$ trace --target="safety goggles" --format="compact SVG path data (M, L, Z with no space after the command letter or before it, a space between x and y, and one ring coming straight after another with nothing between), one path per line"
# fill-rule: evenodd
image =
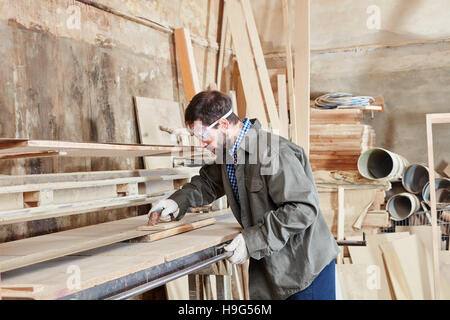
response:
M210 136L209 132L213 127L217 125L220 119L226 118L232 113L232 109L230 109L227 113L217 120L208 126L207 127L200 124L199 123L201 122L194 122L194 128L189 132L198 138L199 139L205 141L209 140Z

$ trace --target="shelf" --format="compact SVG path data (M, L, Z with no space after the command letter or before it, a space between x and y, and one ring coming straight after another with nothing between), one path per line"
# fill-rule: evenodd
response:
M204 148L192 146L176 146L154 145L130 144L94 143L85 143L61 141L40 140L16 139L0 138L0 159L8 159L57 156L78 157L131 157L154 156L189 156L209 154Z

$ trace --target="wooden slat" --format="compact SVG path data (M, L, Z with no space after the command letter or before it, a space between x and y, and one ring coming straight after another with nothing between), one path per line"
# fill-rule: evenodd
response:
M180 29L175 29L174 32L175 45L176 49L178 65L179 65L181 73L186 101L188 104L195 94L199 93L201 89L196 66L192 45L189 29L182 28Z
M264 107L264 100L259 85L255 64L253 59L252 52L245 24L245 18L240 4L238 0L227 0L229 25L232 38L233 48L236 55L245 96L246 104L246 116L258 119L261 123L263 129L268 129L268 121Z
M64 216L101 211L117 209L127 207L147 205L168 197L173 191L172 192L168 192L160 196L140 195L126 197L96 200L76 203L65 203L57 205L47 206L43 207L29 208L8 211L7 214L0 214L0 225L45 219Z
M310 112L310 0L297 0L295 7L296 24L295 41L295 89L296 103L293 115L293 142L304 148L306 154L309 154L310 145L309 140Z
M149 235L137 239L137 241L144 242L148 242L155 241L179 234L196 229L216 223L216 218L207 218L203 216L199 216L201 217L196 217L195 221L189 220L184 222L180 221L177 225L166 229L152 230L156 232ZM137 230L146 230L142 227L138 227Z
M267 69L263 52L259 38L259 36L253 14L251 5L249 0L240 0L242 7L245 19L249 37L254 57L259 78L259 82L261 87L270 124L272 129L276 130L280 130L280 121L276 106L272 88L270 84L270 80Z

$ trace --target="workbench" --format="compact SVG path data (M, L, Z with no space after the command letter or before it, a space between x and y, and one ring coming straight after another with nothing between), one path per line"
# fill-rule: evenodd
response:
M167 279L171 280L221 259L222 245L231 240L240 232L241 228L231 213L218 218L215 224L156 241L145 243L129 243L125 242L117 243L17 269L1 273L1 280L2 286L10 286L17 285L34 287L34 292L28 294L28 298L37 299L124 299L138 294L158 285L163 285ZM149 287L144 285L152 283L155 285Z

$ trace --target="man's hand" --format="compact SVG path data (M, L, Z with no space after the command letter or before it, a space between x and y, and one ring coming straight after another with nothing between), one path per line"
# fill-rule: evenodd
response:
M179 208L177 203L173 200L169 199L165 199L160 201L154 205L152 207L148 214L150 222L152 222L152 216L154 216L156 212L157 213L161 212L161 214L158 220L160 219L164 221L170 221L171 219L170 215L172 215L174 220L176 218L179 212ZM157 220L155 224L157 224Z
M244 238L241 233L240 235L236 236L230 244L223 248L227 251L234 251L233 255L227 259L229 261L234 264L241 264L245 263L248 258L249 260L249 254Z

